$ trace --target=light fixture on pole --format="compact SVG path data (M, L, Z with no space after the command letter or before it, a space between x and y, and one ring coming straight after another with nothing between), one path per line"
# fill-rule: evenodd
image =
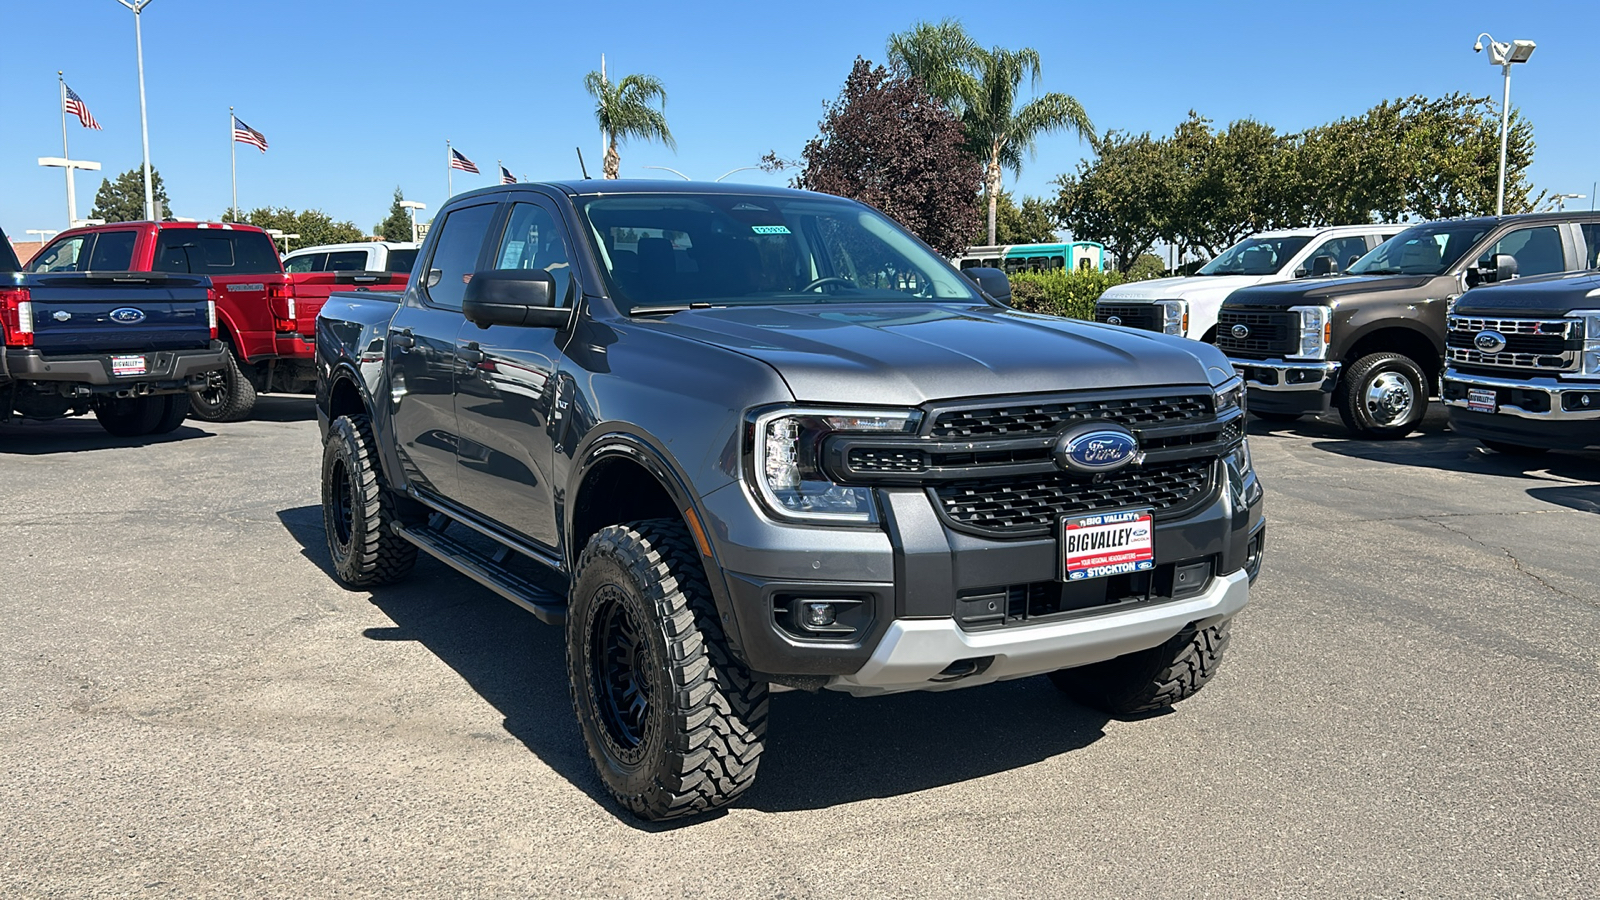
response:
M1509 97L1512 67L1515 63L1526 63L1536 48L1535 42L1527 40L1514 40L1509 43L1497 42L1486 32L1480 34L1474 45L1474 52L1481 52L1484 48L1483 39L1488 38L1491 64L1502 67L1504 80L1496 215L1504 215L1504 203L1509 115Z
M1559 193L1550 198L1556 203L1557 211L1564 211L1564 202L1568 199L1585 199L1586 195L1575 193Z
M135 13L137 65L140 95L141 127L143 147L143 181L145 201L145 219L150 220L155 219L155 209L152 184L152 172L150 161L145 86L142 55L142 12L153 0L117 0Z
M426 204L422 202L401 199L398 203L401 207L410 210L411 223L412 227L412 242L416 244L419 240L417 221L417 211L426 208Z
M31 235L37 235L41 247L45 244L54 236L60 233L60 230L40 229L27 229L25 233Z
M73 170L97 171L101 169L101 163L92 161L74 160L63 157L39 157L38 164L45 167L59 167L67 170L67 185L69 216L68 227L75 227L76 220L74 183L72 174Z
M680 171L670 167L660 166L652 166L649 165L641 167L645 169L652 169L663 170L671 172L686 180L692 180L691 178Z
M713 180L716 182L720 182L729 176L738 172L746 170L758 169L761 166L742 166L731 170Z

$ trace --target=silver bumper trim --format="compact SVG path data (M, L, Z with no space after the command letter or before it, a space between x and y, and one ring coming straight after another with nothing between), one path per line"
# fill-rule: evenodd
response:
M1567 392L1600 394L1600 382L1587 385L1564 383L1547 377L1516 379L1509 379L1478 375L1463 375L1450 368L1443 377L1446 384L1454 383L1469 387L1524 390L1545 393L1549 398L1549 412L1530 410L1511 404L1498 405L1496 414L1543 421L1583 421L1600 419L1600 407L1578 411L1564 409L1562 397ZM1467 399L1445 400L1446 406L1470 410Z
M1230 358L1229 362L1244 377L1249 388L1265 391L1318 391L1331 392L1341 365L1338 361L1316 361L1294 362L1277 359L1262 360ZM1270 384L1248 377L1245 373L1252 369L1266 369L1275 372L1275 382ZM1316 381L1306 381L1290 384L1286 376L1290 372L1307 372L1319 376Z
M916 690L945 690L1025 677L1098 662L1159 645L1193 621L1210 625L1235 615L1249 600L1249 576L1242 570L1215 578L1206 592L1188 599L1143 606L1130 610L1037 625L973 632L963 631L952 618L895 620L868 661L853 675L835 677L826 687L860 696ZM980 673L949 682L931 681L955 661L992 656L994 660Z

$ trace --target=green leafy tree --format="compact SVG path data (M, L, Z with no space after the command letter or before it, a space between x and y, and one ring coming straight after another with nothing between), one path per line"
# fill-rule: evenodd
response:
M1053 208L1048 201L1034 197L1024 197L1019 207L1010 192L1001 191L997 205L996 230L996 243L1005 245L1054 242L1058 239ZM983 244L988 237L982 224L970 239L969 244Z
M1101 242L1114 260L1117 269L1123 271L1173 229L1174 214L1182 198L1182 171L1177 157L1168 143L1145 134L1135 135L1110 130L1092 142L1096 158L1079 162L1078 172L1057 178L1056 217L1076 238Z
M1132 263L1124 273L1127 281L1139 281L1163 277L1166 273L1166 267L1164 261L1157 255L1153 253L1143 253Z
M961 116L969 147L985 162L984 191L989 204L987 243L996 244L998 207L1004 169L1019 177L1024 156L1032 157L1039 135L1064 130L1093 141L1094 127L1078 99L1052 91L1018 106L1018 92L1025 77L1036 88L1041 76L1040 56L1035 49L980 48L964 31L958 21L946 20L936 23L920 22L908 31L891 36L888 47L890 58L899 69L919 78L932 95L947 104Z
M143 175L141 166L118 175L115 180L104 179L96 194L90 218L113 222L139 221L145 219ZM162 218L169 221L174 218L169 199L159 172L151 167L152 197L162 210Z
M286 252L310 246L361 241L367 236L352 222L337 222L320 210L296 211L285 207L273 208L262 207L252 210L237 220L232 217L231 210L225 212L219 220L226 222L239 221L269 230L277 230L287 234L299 234L297 238L288 239ZM283 245L282 239L277 239L280 250Z
M596 101L595 116L605 138L606 148L603 164L603 174L605 179L618 179L620 169L619 143L627 139L658 140L671 149L676 150L675 140L670 131L664 113L667 96L662 82L654 76L634 74L624 76L620 81L610 82L600 71L591 71L585 77L585 88Z
M375 227L373 233L387 241L408 242L412 240L413 232L411 221L406 209L399 204L404 198L401 189L397 186L394 193L393 202L386 218Z

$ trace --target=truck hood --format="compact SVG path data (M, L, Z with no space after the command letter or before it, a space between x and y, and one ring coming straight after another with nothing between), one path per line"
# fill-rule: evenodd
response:
M1508 315L1514 317L1544 317L1559 318L1576 309L1600 309L1600 272L1581 272L1524 279L1520 278L1501 283L1480 286L1464 293L1455 304L1454 313L1458 315L1485 316Z
M1179 338L996 307L881 303L730 307L680 312L654 324L665 331L765 361L781 375L798 401L913 406L932 400L992 395L1120 388L1138 385L1203 385L1220 382L1233 374L1224 356L1213 347Z
M1263 285L1243 289L1230 294L1223 307L1230 309L1243 308L1284 310L1294 306L1335 305L1339 300L1356 295L1366 295L1419 289L1440 276L1397 275L1393 276L1349 276L1334 278L1304 279L1287 283Z
M1099 299L1110 301L1140 301L1164 299L1183 299L1207 292L1227 293L1279 278L1275 275L1223 275L1213 276L1172 277L1124 284L1112 287L1103 293Z

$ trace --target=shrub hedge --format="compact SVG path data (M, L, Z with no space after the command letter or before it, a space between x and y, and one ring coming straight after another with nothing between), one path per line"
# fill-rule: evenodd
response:
M1015 308L1027 311L1081 319L1092 320L1095 301L1104 291L1127 280L1122 273L1113 271L1073 270L1055 270L1046 272L1019 272L1009 276L1013 293L1012 304Z

